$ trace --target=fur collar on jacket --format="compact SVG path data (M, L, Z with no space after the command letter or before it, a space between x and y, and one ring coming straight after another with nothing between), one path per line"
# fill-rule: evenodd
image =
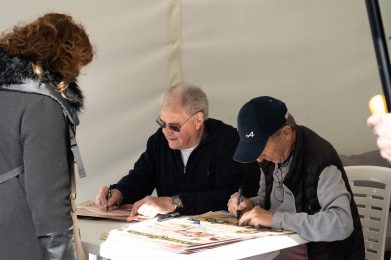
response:
M22 83L26 80L38 80L32 69L32 65L30 61L19 56L12 55L6 52L0 48L0 85L5 85L18 84ZM78 113L83 109L84 101L84 97L81 90L77 84L73 82L70 84L65 93L70 98L67 100L74 110ZM48 70L44 70L43 79L41 82L51 85L53 84L56 85L61 81L61 77L56 73L54 73Z

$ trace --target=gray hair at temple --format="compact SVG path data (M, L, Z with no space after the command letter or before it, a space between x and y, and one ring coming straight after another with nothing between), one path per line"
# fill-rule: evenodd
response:
M164 106L174 101L173 100L182 102L179 104L184 110L187 115L189 116L193 115L198 112L203 112L205 120L208 118L208 100L206 95L204 91L199 87L185 83L179 83L167 89L163 94L161 100L161 106Z

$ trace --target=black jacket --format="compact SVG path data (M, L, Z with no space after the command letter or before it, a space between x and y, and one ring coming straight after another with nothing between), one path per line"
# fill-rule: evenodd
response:
M284 180L284 184L294 193L296 212L305 212L312 215L320 211L321 207L318 200L317 191L320 173L328 166L333 165L340 169L347 190L351 195L351 200L350 207L353 220L354 229L351 235L344 240L331 242L311 242L307 244L308 259L312 260L363 260L365 256L362 228L358 212L349 183L348 179L337 153L330 143L325 140L309 129L303 126L297 126L295 149L289 171ZM261 165L263 170L266 174L266 187L265 208L270 209L270 199L273 182L273 178L272 174L274 167L274 163L263 162Z
M52 253L59 253L58 248L62 253L61 259L74 259L74 254L72 242L72 221L69 214L71 210L69 197L70 191L70 168L73 161L69 147L68 130L62 108L57 102L47 96L16 91L5 91L2 87L14 84L21 85L25 82L39 82L33 73L31 64L28 60L8 54L0 49L0 176L5 173L19 166L24 165L24 173L0 184L0 244L1 250L0 259L55 259ZM68 101L76 111L80 111L82 104L82 95L74 84L68 92L71 99ZM59 78L56 74L49 71L45 71L42 83L48 86L59 83Z
M140 157L129 174L121 179L115 187L121 191L123 198L123 203L132 203L150 194L156 188L158 196L168 196L179 195L185 207L179 211L183 214L199 214L209 211L226 210L228 201L231 194L237 191L243 177L243 166L232 159L239 137L236 129L215 119L206 119L205 124L205 129L200 143L191 154L185 168L179 150L174 150L169 148L167 141L160 128L149 138L146 151Z

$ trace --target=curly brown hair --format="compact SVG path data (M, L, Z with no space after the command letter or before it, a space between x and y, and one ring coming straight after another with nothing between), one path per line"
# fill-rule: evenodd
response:
M67 87L70 82L76 81L82 67L88 64L93 59L93 48L85 31L83 26L74 22L71 16L65 14L55 13L48 13L28 24L14 27L12 31L7 33L3 33L0 37L0 47L11 54L23 56L32 61L34 66L34 71L41 80L42 70L49 70L58 73L62 78L60 83L57 87L59 91L63 92Z

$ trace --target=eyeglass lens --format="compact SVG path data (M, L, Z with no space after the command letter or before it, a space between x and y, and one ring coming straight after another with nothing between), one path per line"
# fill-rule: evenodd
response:
M168 127L171 131L180 132L180 130L181 126L174 124L168 124L162 120L161 120L159 116L156 120L156 122L160 127L164 128Z

